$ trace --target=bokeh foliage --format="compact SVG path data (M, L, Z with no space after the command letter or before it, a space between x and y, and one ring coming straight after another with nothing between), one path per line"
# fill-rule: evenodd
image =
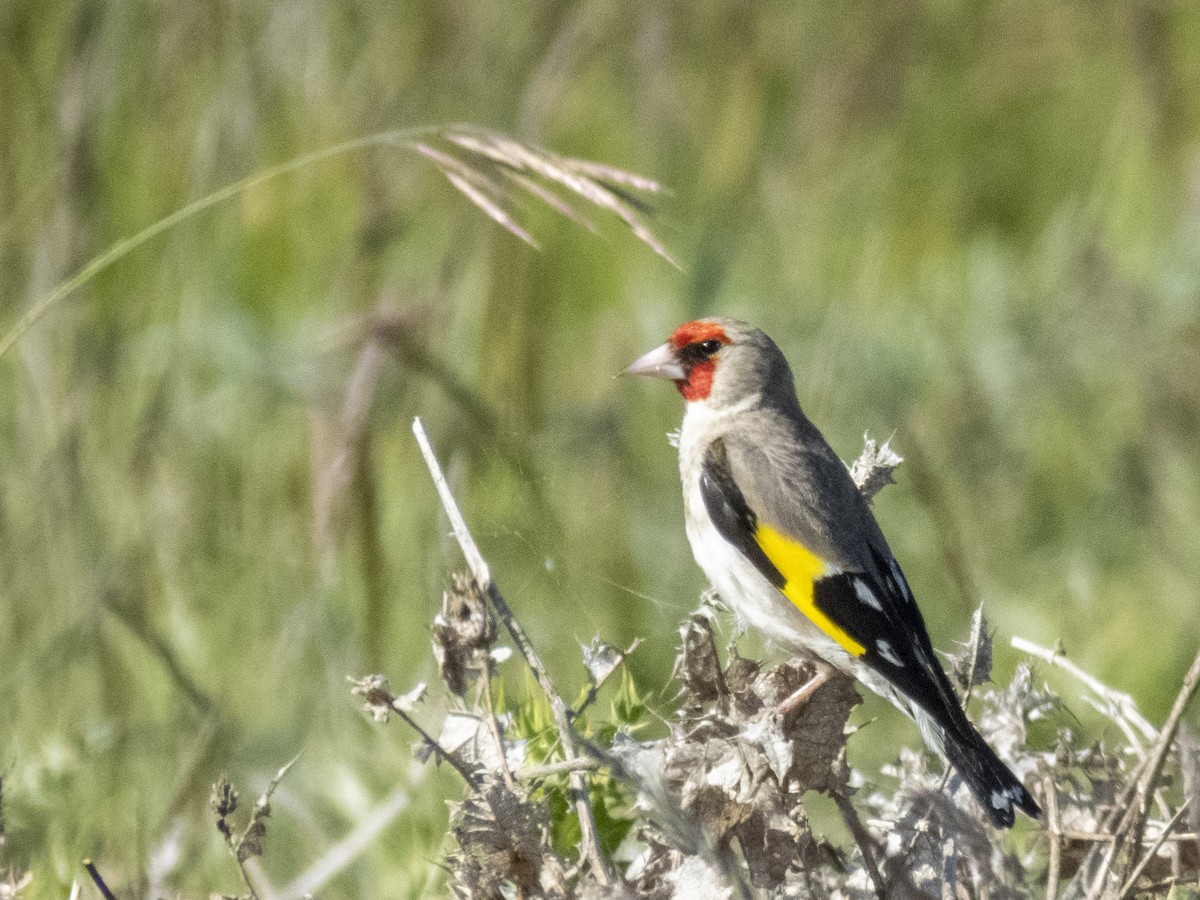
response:
M407 425L425 416L491 564L557 676L579 672L579 640L647 641L630 662L639 684L666 684L676 626L703 586L682 534L674 455L663 438L681 412L671 390L610 377L684 318L718 312L750 318L775 336L793 361L802 401L844 457L856 455L863 429L893 441L908 461L877 510L943 647L982 599L1001 634L1065 641L1073 657L1161 718L1197 640L1200 555L1200 7L1163 0L1133 2L641 3L66 3L5 0L0 14L0 328L109 245L204 194L284 159L375 131L441 122L476 121L568 153L642 172L675 188L656 229L685 267L680 275L614 225L597 238L547 212L528 211L540 254L498 229L417 158L380 148L323 162L215 207L123 259L38 323L0 363L0 740L9 859L36 871L30 896L61 896L90 854L122 885L150 885L153 854L174 845L186 860L161 889L170 894L236 888L205 808L209 786L223 769L251 795L298 751L303 755L278 792L264 866L284 884L396 785L413 780L412 800L395 827L322 896L417 895L434 878L453 781L416 770L394 732L372 728L348 696L344 675L385 668L395 681L431 677L428 628L454 555ZM396 350L384 368L344 503L330 512L318 503L365 321L381 310L401 318L415 351Z

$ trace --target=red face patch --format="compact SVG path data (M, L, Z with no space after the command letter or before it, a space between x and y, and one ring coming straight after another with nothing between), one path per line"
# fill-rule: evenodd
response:
M722 345L733 343L720 324L702 321L692 321L679 326L671 336L669 340L686 367L688 375L686 380L676 382L677 388L687 401L706 400L710 394L716 369L716 359L710 357L713 350L704 351L700 346L706 342L715 341Z
M707 399L711 391L716 365L715 361L709 360L697 364L692 367L687 381L676 382L676 386L687 402Z
M679 326L668 339L674 348L678 350L690 344L697 343L711 339L719 340L723 344L728 344L732 342L726 334L724 327L716 323L701 321L692 321Z

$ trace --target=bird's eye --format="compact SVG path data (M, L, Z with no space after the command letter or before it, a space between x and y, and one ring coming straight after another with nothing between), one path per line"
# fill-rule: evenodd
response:
M709 339L699 343L699 350L706 356L711 356L718 352L721 348L722 344L718 339Z

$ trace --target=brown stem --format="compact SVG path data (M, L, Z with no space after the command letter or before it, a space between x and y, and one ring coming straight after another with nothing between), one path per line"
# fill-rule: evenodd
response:
M390 709L417 733L437 758L448 763L457 771L467 784L473 788L478 787L476 777L454 753L445 749L414 719L394 702Z
M1130 873L1121 889L1120 896L1121 900L1132 895L1135 883L1187 810L1184 804L1165 825L1160 835L1146 850L1142 857Z
M834 791L833 798L861 852L869 875L877 894L882 899L887 897L886 882L876 861L877 849L874 840L860 818L849 798L839 791Z
M495 713L493 697L491 686L491 658L484 658L481 668L481 680L486 710L486 719L497 749L502 777L506 786L511 790L514 786L514 778L508 763L503 736Z
M1049 857L1047 877L1046 900L1056 900L1061 864L1061 852L1062 834L1057 797L1057 792L1051 776L1047 775L1043 782L1044 791L1047 810L1047 829L1049 836Z
M1132 792L1128 786L1123 793L1130 798L1119 825L1114 831L1114 841L1105 856L1093 880L1088 895L1092 898L1098 896L1116 860L1140 845L1153 792L1183 714L1200 683L1200 652L1198 652L1184 678L1183 684L1170 713L1149 753L1145 764L1135 782L1131 780ZM1123 892L1119 891L1113 896L1121 896Z
M115 895L107 885L94 864L90 859L85 859L82 864L100 893L105 900L116 900Z

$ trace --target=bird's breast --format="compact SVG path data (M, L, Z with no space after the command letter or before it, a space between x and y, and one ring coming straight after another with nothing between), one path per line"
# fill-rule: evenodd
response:
M729 420L705 408L706 404L690 403L680 432L679 449L680 471L683 493L686 533L695 559L713 587L738 618L742 625L756 628L773 642L792 649L808 649L837 665L847 654L792 603L732 544L720 533L708 512L701 489L701 478L705 456L712 441L729 431Z

